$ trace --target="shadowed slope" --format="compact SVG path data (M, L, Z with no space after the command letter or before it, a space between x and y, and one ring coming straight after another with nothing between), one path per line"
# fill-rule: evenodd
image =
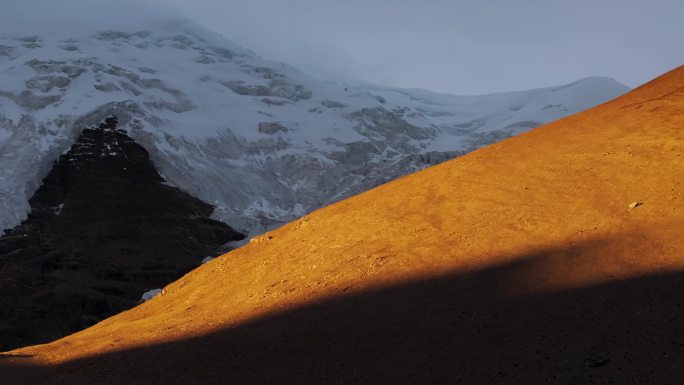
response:
M604 247L615 240L600 240L561 250L547 249L525 255L507 256L515 262L461 274L445 274L425 280L399 284L320 302L200 336L104 353L46 367L22 366L27 357L12 359L15 366L11 369L0 359L1 372L9 383L106 384L401 384L584 384L628 384L641 378L643 383L664 384L681 378L684 364L684 340L677 331L684 312L684 273L656 275L560 292L517 295L510 293L511 287L527 277L530 270L561 256L604 255Z
M632 375L644 380L675 380L676 359L656 360L657 354L679 354L680 342L666 339L678 330L667 311L680 312L681 288L677 275L657 276L684 268L682 185L684 178L684 68L679 68L615 101L385 185L319 211L272 232L196 270L168 287L165 295L58 342L12 352L36 356L2 360L3 370L19 381L27 373L10 371L15 365L44 365L47 383L102 381L144 383L152 379L167 383L198 376L207 382L286 382L291 375L292 382L437 383L543 383L622 383ZM581 373L586 366L600 366L605 376L592 379ZM147 370L115 371L124 366L123 361ZM658 367L660 378L648 372Z

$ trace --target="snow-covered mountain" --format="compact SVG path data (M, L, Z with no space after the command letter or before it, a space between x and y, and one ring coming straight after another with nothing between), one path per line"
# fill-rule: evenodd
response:
M27 217L28 201L57 158L67 150L84 127L96 124L112 113L119 118L120 127L150 152L152 160L169 183L215 206L214 217L252 234L386 181L590 107L625 93L628 88L609 78L586 78L564 86L480 96L459 96L432 93L428 91L334 84L317 80L284 63L268 61L214 33L192 23L178 20L147 24L139 28L108 29L76 36L38 35L0 36L0 229L14 226Z

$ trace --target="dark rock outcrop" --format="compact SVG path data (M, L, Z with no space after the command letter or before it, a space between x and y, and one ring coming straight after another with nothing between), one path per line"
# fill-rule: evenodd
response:
M27 220L0 238L0 351L24 345L47 342L87 327L107 317L136 305L144 291L164 286L197 266L204 256L214 255L220 245L245 237L223 223L208 218L213 207L165 183L150 160L147 151L116 127L117 119L111 116L97 128L85 129L71 149L60 158L30 201L32 211Z

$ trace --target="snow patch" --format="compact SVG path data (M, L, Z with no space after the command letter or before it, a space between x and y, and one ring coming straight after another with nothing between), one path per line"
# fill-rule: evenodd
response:
M64 206L64 203L62 203L55 207L53 207L53 212L54 210L55 215L59 216L61 213Z
M141 297L141 301L145 302L150 300L164 291L160 288L156 288L158 289L154 289L144 292Z

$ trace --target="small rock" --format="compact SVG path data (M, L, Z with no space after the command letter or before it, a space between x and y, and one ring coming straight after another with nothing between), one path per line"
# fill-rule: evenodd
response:
M273 239L273 236L269 235L261 235L263 236L254 237L250 239L249 243L254 244L265 242L265 241Z
M589 358L585 360L585 365L590 368L598 368L603 366L609 363L610 359L603 357L598 357L594 358Z
M633 209L637 207L642 205L644 203L636 201L631 203L628 206L629 209Z

